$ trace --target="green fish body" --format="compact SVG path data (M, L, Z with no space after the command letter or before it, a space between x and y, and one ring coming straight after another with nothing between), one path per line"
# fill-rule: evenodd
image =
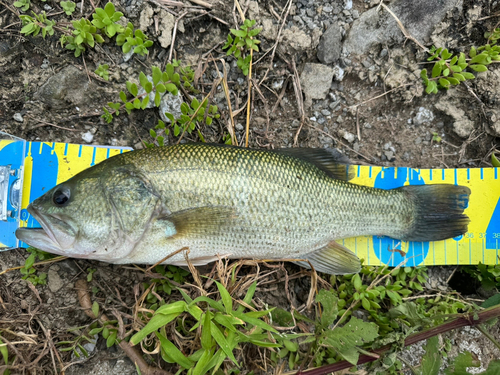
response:
M291 149L272 151L202 144L187 144L160 148L152 148L126 153L110 158L57 186L33 202L27 210L41 223L43 229L19 229L16 234L22 241L47 251L68 256L102 260L113 263L139 263L154 264L173 254L164 263L186 265L186 255L194 265L206 264L221 257L265 259L306 259L299 264L332 274L358 272L360 265L355 254L333 240L362 235L384 235L407 241L441 240L467 232L468 219L458 201L471 193L467 187L448 185L431 185L409 186L392 190L382 190L349 183L348 166L340 163L331 153L322 149Z

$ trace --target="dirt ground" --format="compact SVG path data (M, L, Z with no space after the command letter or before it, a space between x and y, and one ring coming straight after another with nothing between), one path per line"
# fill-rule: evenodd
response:
M419 74L423 67L430 69L426 53L410 40L405 39L394 21L382 8L369 21L363 19L364 13L375 12L378 1L362 0L240 1L242 11L262 28L260 51L255 53L252 74L254 90L251 97L250 146L267 148L298 147L337 147L355 163L420 168L491 167L490 154L500 147L500 70L496 63L467 84L427 95ZM160 119L157 108L122 113L108 124L101 117L103 104L117 100L127 81L138 82L139 71L150 75L152 66L164 67L171 56L193 67L198 100L209 93L225 63L237 138L240 143L244 142L248 82L236 65L236 61L222 50L230 29L241 23L234 1L207 0L208 4L199 1L139 0L112 0L126 19L142 29L154 43L146 57L135 55L126 61L120 48L112 41L87 50L78 58L59 44L60 31L46 38L21 35L20 10L7 0L0 2L0 131L31 141L82 143L142 147L142 140L152 142L149 132ZM23 373L54 373L54 365L77 360L66 353L60 358L51 358L50 345L71 336L67 329L88 324L89 319L79 306L74 288L75 281L87 275L90 269L96 269L91 285L100 291L94 295L103 306L120 306L124 312L135 304L144 275L130 266L117 266L82 260L67 260L39 268L48 274L48 284L33 289L16 270L0 276L0 332L14 331L26 366ZM429 47L434 43L457 53L485 43L484 33L499 26L500 2L485 0L443 1L437 7L447 8L428 30L415 19L406 19L409 31L423 37L420 41ZM106 349L105 343L99 341L90 359L68 368L67 373L134 373L135 369L118 348ZM32 0L30 9L37 13L44 11L61 25L81 16L88 17L96 6L104 6L103 0L78 2L76 12L70 17L63 12L58 0ZM211 125L200 129L207 142L221 142L228 133L230 115L223 89L220 85L214 89L211 104L218 104L222 116ZM0 253L1 270L22 265L28 254L22 249ZM326 68L334 77L319 97L303 72L311 70L312 79L322 79L318 64ZM293 298L298 307L306 302L309 280L294 281ZM271 305L283 305L287 299L282 291L272 289L259 295ZM380 33L368 47L362 47L362 25L371 26ZM494 348L484 339L477 354L485 365L494 356ZM454 336L457 342L477 342L476 332L459 332ZM99 64L109 64L110 78L107 82L94 73ZM324 43L322 39L332 26L339 35ZM185 137L185 141L200 141L195 132ZM165 143L175 143L178 139L169 135ZM405 1L387 3L396 8ZM389 37L379 30L390 30ZM424 7L420 11L434 13ZM291 273L299 269L290 266Z

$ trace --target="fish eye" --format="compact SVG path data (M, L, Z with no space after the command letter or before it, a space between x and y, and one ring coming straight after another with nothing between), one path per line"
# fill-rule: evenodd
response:
M61 207L65 206L69 201L70 197L70 189L66 187L63 186L54 191L52 198L54 205Z

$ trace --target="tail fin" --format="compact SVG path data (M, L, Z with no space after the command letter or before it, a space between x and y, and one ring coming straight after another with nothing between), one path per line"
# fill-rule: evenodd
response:
M444 184L440 185L424 185L406 186L398 189L405 192L414 203L415 211L415 215L408 231L402 240L409 241L436 241L454 237L461 235L467 232L469 220L468 216L463 214L464 209L468 206L470 191L468 187Z

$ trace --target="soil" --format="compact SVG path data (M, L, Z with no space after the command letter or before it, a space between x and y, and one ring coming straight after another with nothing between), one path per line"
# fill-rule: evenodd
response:
M306 93L308 83L299 79L307 63L322 64L318 57L321 35L332 25L340 25L341 43L354 28L362 14L374 8L378 2L366 0L296 0L290 5L286 0L266 1L240 1L245 17L256 19L258 26L264 26L252 70L254 91L251 98L250 147L278 148L287 147L337 147L355 163L420 168L490 167L490 152L500 148L497 108L500 96L500 70L495 63L469 83L428 96L419 76L422 68L430 69L425 52L395 29L400 37L376 44L360 55L339 50L337 60L326 65L337 73L321 100L296 95L299 81ZM108 124L101 117L104 102L117 101L126 81L138 82L139 71L150 75L152 66L164 67L170 56L192 66L199 100L210 92L225 64L237 138L243 144L248 83L236 64L222 49L230 29L241 21L233 1L209 1L211 8L188 1L112 0L126 19L142 29L154 42L147 56L134 55L126 62L120 47L108 39L96 48L89 48L78 58L59 44L60 30L44 39L20 34L19 8L0 0L0 131L31 141L64 142L143 147L142 140L152 142L149 132L159 121L158 109L134 110L129 116L124 112ZM79 306L74 286L76 279L86 278L90 269L96 269L91 285L98 290L93 296L103 308L114 307L129 314L141 292L139 286L146 276L130 266L117 266L83 260L67 260L42 267L38 270L48 273L48 284L31 287L16 270L0 277L0 335L11 331L19 345L21 373L54 373L54 368L79 360L66 352L52 359L50 346L74 336L68 329L89 324L89 319ZM484 32L493 30L499 21L500 2L464 0L447 12L423 44L444 46L456 53L485 43ZM89 358L68 368L67 373L135 373L135 368L118 348L108 349L100 339ZM292 302L297 308L306 302L310 284L308 278L291 281L291 299L287 298L283 284L257 292L263 303L288 308ZM95 6L105 6L103 1L79 2L74 16L66 16L57 0L32 0L30 9L37 13L45 9L48 17L61 25L81 16L89 17ZM207 142L221 142L227 133L230 115L223 89L219 84L210 102L218 105L222 118L200 129ZM22 265L28 254L22 249L0 253L1 270ZM483 339L477 353L483 366L499 355L489 341ZM454 342L477 342L476 332L462 330L455 333ZM109 64L110 80L105 81L94 73L99 64ZM183 141L200 141L194 132L185 136ZM408 362L419 363L418 349ZM169 135L165 143L174 144L178 139ZM288 271L297 273L298 267L286 265ZM177 20L173 51L170 45ZM274 50L277 34L282 36ZM491 331L498 337L498 326Z

